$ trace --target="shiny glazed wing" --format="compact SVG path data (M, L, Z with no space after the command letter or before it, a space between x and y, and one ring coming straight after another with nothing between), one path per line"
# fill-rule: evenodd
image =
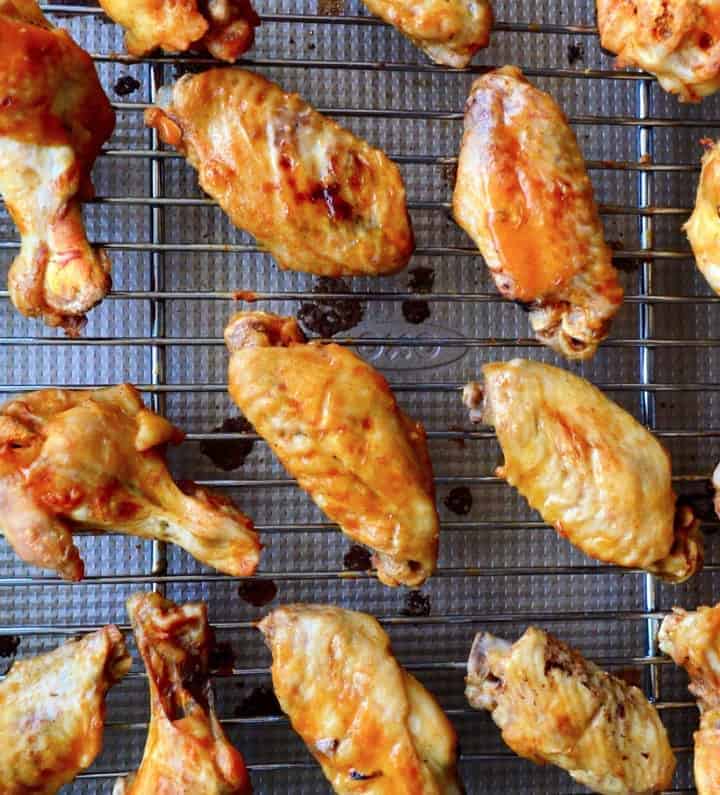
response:
M236 69L217 69L183 77L161 98L160 106L146 111L146 123L157 129L163 141L176 147L197 170L201 187L219 203L235 225L249 232L272 253L282 268L331 276L381 275L396 272L408 263L414 244L406 207L404 186L398 169L386 155L318 113L295 94L285 94L279 86L256 74Z
M385 379L353 353L341 346L307 343L295 320L261 312L243 312L232 317L224 333L230 354L229 393L248 420L267 441L285 467L330 519L338 523L346 534L375 550L379 580L388 585L419 585L433 573L436 564L439 527L435 506L432 473L423 427L402 413Z
M468 662L466 695L472 707L490 711L508 746L519 755L539 764L551 763L565 769L573 778L596 792L612 795L658 792L669 787L675 768L675 758L659 715L640 690L601 670L574 650L542 630L531 627L513 645L488 633L477 633Z
M476 52L488 45L493 18L490 1L484 0L362 0L369 10L396 28L438 63L457 68L467 67Z
M611 321L621 305L623 295L604 235L592 188L577 142L564 114L550 96L531 85L516 67L505 67L475 80L466 105L465 126L453 199L454 218L478 246L502 295L527 307L534 332L539 340L572 359L589 358L607 335Z
M258 624L273 655L272 682L281 706L319 764L337 794L342 795L459 795L463 791L456 772L456 734L433 696L398 664L391 651L389 638L374 618L366 614L330 606L297 604L277 608Z
M720 149L718 143L714 143L703 156L701 174L693 213L684 228L692 247L697 266L715 292L720 294L720 217L717 212L720 205Z
M80 201L92 197L91 169L98 152L113 131L115 118L109 102L100 85L92 60L64 31L50 26L33 0L0 0L0 192L21 236L21 249L9 272L10 299L25 316L41 317L50 326L62 326L73 335L82 327L85 313L103 298L110 288L110 263L104 252L89 245L81 215Z
M207 618L207 606L203 603L189 603L179 606L155 593L137 593L130 597L127 604L138 648L146 666L150 691L151 718L141 766L135 775L117 780L113 795L250 795L252 789L242 756L229 742L214 712L208 677L208 655L214 639Z
M126 46L129 53L137 57L142 57L159 48L171 52L183 52L189 50L205 52L221 60L233 62L252 46L255 29L261 22L248 0L140 0L100 0L100 5L112 19L126 29Z
M238 577L253 573L258 563L260 545L251 522L228 500L189 483L185 493L174 483L164 461L163 444L182 440L182 433L162 417L145 408L136 389L128 384L96 391L44 390L27 394L0 407L0 530L22 559L33 565L56 570L66 579L79 580L83 575L83 565L72 539L73 529L98 528L176 543L199 560Z
M720 89L720 0L597 0L598 24L602 47L618 55L617 66L637 66L655 75L665 90L678 95L681 101L696 102Z
M109 625L79 640L67 643L50 652L16 662L0 686L0 791L5 795L51 795L75 778L77 774L91 765L101 750L105 708L104 700L108 689L126 674L132 664L117 626Z
M683 507L676 512L675 495L672 490L670 457L657 440L638 422L584 379L558 368L536 362L518 359L505 363L494 363L483 366L484 386L467 384L463 397L471 410L471 419L493 425L506 460L496 473L518 489L533 507L567 539L591 557L622 566L643 568L671 581L682 582L702 566L702 539L691 511Z

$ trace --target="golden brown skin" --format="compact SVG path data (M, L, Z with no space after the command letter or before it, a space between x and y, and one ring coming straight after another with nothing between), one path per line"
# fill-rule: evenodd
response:
M503 297L527 305L533 330L539 340L571 359L589 358L609 332L610 323L622 303L623 292L607 246L592 187L577 142L564 114L550 96L531 85L516 67L507 66L475 80L466 105L464 133L453 200L454 218L477 244Z
M493 19L491 4L488 0L362 0L369 10L395 27L437 63L456 68L462 68L468 65L477 51L488 46Z
M83 326L85 313L102 299L110 288L110 263L104 251L92 248L87 240L79 202L93 197L90 174L95 158L115 127L115 115L98 79L92 60L64 31L49 25L33 0L0 0L0 192L21 236L21 249L12 266L8 278L11 300L24 315L42 318L49 326L62 326L73 335Z
M115 626L109 625L76 641L66 643L51 652L15 662L0 687L0 791L5 795L52 795L74 779L77 774L91 765L101 750L107 690L127 673L131 664L121 633Z
M142 57L159 48L169 52L199 51L208 53L214 57L232 63L252 46L255 29L260 24L260 20L251 5L250 0L100 0L100 4L109 17L126 29L126 46L129 53L137 57Z
M218 202L234 224L250 233L271 252L282 268L332 277L391 274L406 266L414 247L402 179L396 165L384 154L317 112L296 95L284 93L280 87L261 76L239 69L217 69L185 76L161 94L160 106L146 111L146 124L157 129L162 140L178 149L198 171L201 188Z
M214 638L207 619L207 605L199 602L177 605L155 593L137 593L129 598L127 605L138 649L147 669L150 697L151 717L142 763L136 774L117 780L113 795L250 795L252 790L243 757L229 742L214 712L212 694L208 679L208 658Z
M338 795L459 795L464 792L456 771L457 752L455 731L431 694L398 664L391 651L389 638L373 616L332 606L297 604L277 608L258 624L273 655L272 676L274 689L283 710L320 765Z
M720 146L716 143L706 142L709 146L702 160L702 168L698 186L694 211L684 228L692 247L697 266L713 290L720 295L720 218L717 211L720 206Z
M678 95L681 101L696 102L720 89L720 0L597 0L598 24L602 46L618 55L616 66L637 66L655 75L665 90Z
M424 429L401 411L384 377L349 350L335 344L307 343L295 320L261 312L240 312L230 320L224 335L230 353L229 392L247 419L267 441L285 467L330 519L338 523L345 534L374 549L379 579L387 585L418 586L432 574L436 565L439 527L434 498L433 478Z
M164 461L164 443L181 441L183 434L166 420L145 407L136 389L128 384L96 391L46 390L31 393L0 406L0 531L23 560L38 567L54 569L65 579L80 580L84 569L71 532L83 528L103 529L176 543L200 560L234 576L251 575L258 563L260 544L251 522L227 499L189 483L184 493L174 482Z
M471 419L493 425L506 461L496 472L524 495L532 507L563 536L591 557L621 566L642 568L673 582L682 582L702 567L703 546L697 523L688 507L676 508L676 498L672 489L670 457L664 448L640 423L585 380L559 368L537 362L517 359L504 363L493 363L483 366L484 386L472 382L465 387L464 399L471 411Z
M701 715L700 728L694 735L695 754L694 763L695 782L699 795L718 795L720 791L720 669L717 664L720 657L720 604L713 607L702 606L691 612L678 608L673 608L673 613L663 620L658 637L660 648L674 660L676 664L685 668L691 680L689 689L696 696Z

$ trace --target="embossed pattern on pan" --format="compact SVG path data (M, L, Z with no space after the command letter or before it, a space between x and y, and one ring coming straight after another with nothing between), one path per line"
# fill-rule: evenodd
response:
M269 686L269 655L252 624L269 608L254 605L278 589L270 605L297 600L331 602L378 615L393 641L399 659L439 697L460 734L461 772L470 793L578 792L580 788L556 768L541 769L511 755L489 717L467 707L463 694L464 665L474 634L480 627L514 640L530 622L555 632L608 669L624 671L658 702L680 760L674 784L678 791L691 791L691 733L698 722L683 675L664 659L653 641L656 625L673 604L713 603L719 593L717 523L707 523L707 564L704 573L679 587L593 563L543 525L522 499L492 475L501 454L490 430L470 428L458 392L484 362L521 355L567 366L602 387L652 429L672 451L678 491L692 496L702 509L706 499L706 480L720 455L720 303L696 271L681 229L693 200L703 138L719 135L720 99L682 107L653 81L631 71L614 71L594 32L594 4L588 0L496 0L496 26L490 48L479 52L472 68L457 73L433 65L394 30L368 16L359 1L257 0L263 22L246 64L294 91L383 149L399 163L405 179L418 248L407 271L390 278L346 281L342 295L321 293L311 276L282 271L197 188L195 173L174 152L160 150L141 113L160 86L185 69L207 63L192 57L157 57L135 63L123 57L122 33L95 6L46 6L96 56L102 82L119 112L117 129L94 169L98 199L85 209L91 240L108 244L114 278L114 293L91 313L81 340L68 340L13 311L5 291L0 302L0 391L9 397L39 386L138 384L150 404L189 432L188 440L169 454L176 477L191 477L232 495L256 522L266 545L258 576L238 594L238 581L206 570L180 550L115 535L85 535L78 540L88 571L83 583L68 585L21 564L4 542L0 544L0 654L10 653L19 637L18 656L54 647L60 639L114 620L126 628L125 597L138 588L163 587L171 600L205 598L219 638L233 649L216 677L217 707L231 737L244 752L257 793L327 793L322 775L263 689ZM337 328L336 338L352 345L386 374L403 407L427 426L442 522L439 571L422 589L425 599L385 587L360 570L348 541L294 488L263 442L229 419L238 414L225 391L227 357L222 330L236 307L233 290L257 291L257 308L297 315L304 305L328 306L328 298L353 299L338 306L339 318L319 320L312 306L300 313L319 328ZM502 302L470 241L449 218L453 172L462 129L462 109L473 76L487 66L516 63L545 90L551 91L570 116L593 181L627 296L610 336L593 359L580 365L564 362L532 342L526 316L518 307ZM109 696L105 750L92 768L69 788L70 793L110 792L115 774L138 767L149 716L145 680L136 653L133 671ZM3 279L17 246L16 230L0 210L0 265ZM244 440L239 454L223 442Z

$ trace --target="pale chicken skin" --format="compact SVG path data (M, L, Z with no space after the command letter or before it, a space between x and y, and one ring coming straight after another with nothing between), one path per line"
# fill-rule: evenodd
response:
M420 586L436 569L439 523L435 506L433 478L424 429L401 411L385 379L351 351L338 345L307 342L295 320L261 312L241 312L231 319L224 333L230 354L229 393L248 420L265 439L288 471L326 514L351 538L374 549L378 578L387 585Z
M720 206L720 148L717 142L710 145L702 160L702 168L696 198L694 210L689 220L684 227L692 248L698 268L714 291L720 295L720 217L718 213Z
M464 390L464 401L471 410L471 419L493 426L506 461L496 472L520 491L534 509L563 536L589 556L619 566L642 568L672 582L682 582L702 567L703 545L698 523L687 506L677 508L671 481L671 463L667 451L638 421L585 380L559 368L537 362L517 359L504 363L493 363L483 366L484 385L469 383Z
M590 358L609 331L610 323L622 304L623 294L604 234L590 179L574 135L563 112L549 95L530 84L516 67L506 66L474 81L465 109L465 124L452 206L456 221L476 243L502 295L527 307L533 331L540 341L571 359Z
M150 692L151 717L142 762L136 774L117 780L112 795L250 795L252 789L242 755L229 742L215 714L208 676L209 653L214 641L207 617L207 606L200 602L177 605L155 593L137 593L129 598L127 605L138 649L146 667Z
M598 26L603 47L618 55L616 66L636 66L656 76L664 90L678 95L681 101L696 102L720 89L720 0L597 0Z
M437 63L456 68L462 68L468 65L477 51L488 46L493 19L492 9L489 0L410 0L362 0L370 11L395 27Z
M399 169L385 154L320 114L295 94L287 94L277 85L254 73L236 69L217 69L183 77L160 95L159 106L146 111L146 124L157 129L162 140L178 149L198 172L201 188L216 200L235 225L251 233L274 257L282 268L332 277L391 274L404 268L415 248Z
M669 787L677 764L659 714L639 689L606 672L548 633L531 626L513 645L484 631L476 635L468 661L466 697L473 708L490 711L507 745L517 754L539 764L551 763L565 769L574 779L598 793L617 795L659 792Z
M184 52L189 50L205 52L220 60L233 62L252 46L255 29L261 22L248 0L140 0L100 0L100 4L109 17L126 29L125 41L128 52L133 56L142 57L159 48L168 52Z
M57 571L64 579L79 580L83 575L83 564L72 537L73 530L85 528L109 530L178 544L200 561L237 576L251 575L258 563L260 545L252 524L229 500L189 483L184 492L175 484L164 461L164 443L181 441L183 433L166 420L145 407L136 389L128 384L94 391L48 389L27 394L0 407L0 531L25 563Z
M5 795L52 795L90 766L101 751L107 691L127 673L131 664L121 633L115 626L109 625L76 641L69 642L50 652L15 662L0 687L0 791Z
M0 185L0 192L21 236L21 249L10 269L7 285L14 305L26 316L42 318L49 326L63 326L70 335L82 329L85 313L101 300L110 289L110 262L105 252L88 244L79 202L93 197L90 174L95 158L115 127L115 115L101 86L90 56L64 31L47 23L34 0L0 0Z
M342 795L460 795L464 792L456 771L457 752L455 731L433 696L395 661L387 634L371 615L330 606L298 604L277 608L258 624L274 657L271 670L274 690L284 712L321 766L335 793Z
M688 612L680 608L674 608L672 614L663 620L658 637L660 648L674 660L676 664L685 668L690 678L689 690L696 696L700 712L700 728L694 735L694 770L695 782L699 795L718 795L720 791L720 670L718 666L720 655L720 604L713 607L701 606L694 611Z

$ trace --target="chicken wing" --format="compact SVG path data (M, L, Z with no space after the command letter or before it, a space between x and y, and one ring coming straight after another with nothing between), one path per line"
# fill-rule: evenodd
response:
M385 379L352 352L340 346L306 342L295 320L261 312L242 312L231 318L224 335L230 353L229 392L247 419L266 440L285 467L324 512L352 538L374 549L379 579L387 585L419 585L433 573L436 564L439 526L434 499L433 480L424 429L401 411Z
M598 24L602 46L619 56L616 62L617 67L637 66L656 76L665 90L678 95L681 101L696 102L720 89L720 0L597 0Z
M92 248L87 240L79 202L93 196L90 174L95 158L113 130L116 117L100 85L92 60L65 32L47 23L34 0L0 0L0 185L0 192L21 236L21 249L9 272L9 292L14 305L27 317L42 317L49 326L63 326L70 335L82 328L85 313L103 298L110 288L110 263L104 251Z
M720 147L717 142L709 147L702 160L702 168L696 198L694 211L684 228L692 247L697 266L709 284L716 293L720 293L720 218L717 211L720 206Z
M157 129L162 140L178 149L198 171L201 188L219 203L235 225L253 234L283 268L333 277L390 274L405 267L415 247L405 201L405 191L398 168L387 156L315 111L298 96L284 93L280 87L259 75L236 69L218 69L183 77L160 95L160 106L146 111L146 124Z
M32 565L57 570L65 579L78 580L83 577L83 564L71 537L74 529L96 528L177 543L198 559L225 572L240 576L251 574L257 566L260 546L251 522L228 500L189 483L184 494L173 481L165 465L162 444L182 440L182 433L162 417L145 408L136 389L128 384L96 391L44 390L27 394L0 407L0 530L21 558Z
M255 29L261 22L248 0L132 0L100 0L100 4L109 17L126 29L126 46L130 54L137 57L143 57L159 48L169 52L183 52L189 50L205 52L221 60L233 62L252 46Z
M514 645L483 632L476 634L468 662L466 696L472 707L490 711L507 745L517 754L539 764L551 763L564 769L576 780L596 792L614 795L659 792L670 786L676 763L665 729L656 710L639 689L601 670L574 650L542 630L530 627Z
M112 624L77 641L67 643L50 652L16 662L0 685L0 791L5 795L52 795L84 769L90 766L101 750L105 708L104 699L108 690L128 672L131 662L120 631Z
M130 597L127 604L138 648L147 670L150 693L151 718L142 762L137 773L117 781L112 795L250 795L252 789L242 756L229 742L215 714L208 676L208 659L213 637L208 621L206 604L198 602L179 606L155 593L137 593Z
M319 764L337 794L364 793L368 795L460 795L463 791L456 770L456 736L451 724L431 694L398 664L391 651L389 638L375 619L366 614L330 606L297 604L277 608L258 624L273 655L272 680L279 703Z
M471 419L493 425L506 460L496 471L521 493L560 534L593 558L627 567L640 567L676 583L684 580L701 568L703 548L698 523L687 506L678 507L672 487L670 457L660 443L636 420L584 379L558 368L536 362L518 359L505 363L494 363L483 366L484 387L472 382L464 388L464 401L471 410Z
M695 756L694 761L695 782L699 795L717 795L720 791L720 672L717 667L720 656L720 604L713 607L702 606L691 613L677 607L662 623L658 636L660 648L688 672L691 682L688 688L697 698L701 715L700 728L694 735Z
M490 0L401 0L362 0L370 11L395 27L437 63L456 68L467 67L476 51L488 46L493 19Z
M532 86L516 67L507 66L475 80L466 105L464 132L453 199L454 218L477 244L502 295L525 306L538 339L571 359L589 358L608 333L611 320L620 307L623 295L604 235L591 184L577 142L564 114L549 95Z

